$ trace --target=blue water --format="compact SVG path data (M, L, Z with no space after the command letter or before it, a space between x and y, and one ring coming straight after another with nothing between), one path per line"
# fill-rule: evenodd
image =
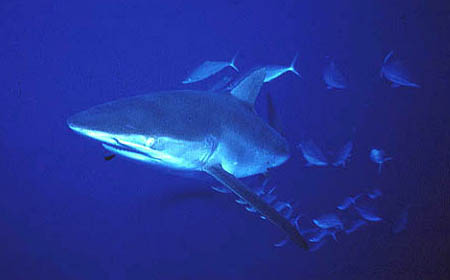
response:
M449 267L445 259L450 251L449 226L449 87L449 10L444 1L244 1L17 1L0 3L0 173L0 279L449 279ZM285 238L278 228L235 203L232 194L221 194L210 189L211 179L177 175L121 158L105 161L106 153L98 143L74 134L65 124L68 116L95 105L123 97L160 90L189 88L207 89L226 76L240 77L229 68L207 80L191 85L180 84L190 71L205 60L230 60L239 49L236 65L245 73L256 66L276 64L288 65L297 51L299 55L296 67L304 79L288 73L263 86L255 111L267 119L266 94L271 94L283 133L290 143L292 155L289 161L271 172L268 185L276 187L278 198L291 203L309 219L329 213L337 213L336 206L349 196L379 188L383 194L369 205L384 220L362 226L350 234L337 233L337 242L330 238L314 252L307 252L290 243L278 249L272 245ZM305 167L305 161L296 145L308 137L325 150L336 151L350 140L353 144L352 157L345 167ZM391 88L386 80L380 79L379 72L385 55L392 49L422 88ZM347 90L329 91L322 79L322 73L331 57L350 80ZM394 158L384 164L381 173L369 157L371 148L381 148ZM404 209L408 210L405 226L395 225L405 220ZM250 178L244 181L250 186L259 180Z

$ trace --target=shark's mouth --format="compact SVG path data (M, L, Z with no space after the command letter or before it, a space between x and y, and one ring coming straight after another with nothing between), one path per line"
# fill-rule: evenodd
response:
M147 138L154 142L146 141L146 145L142 145L134 142L119 138L115 137L111 137L112 141L108 141L105 143L103 143L103 147L108 150L116 154L141 161L152 163L163 163L160 157L157 157L158 154L162 156L161 152L153 149L149 147L151 143L155 142L153 138Z
M186 149L185 145L184 145L168 138L161 137L157 140L152 137L144 137L137 135L126 135L123 137L113 136L107 141L103 141L103 147L109 151L116 154L139 161L152 164L167 166L178 169L188 169L193 168L192 163L187 160L182 156L178 156L180 151Z
M217 147L217 140L213 137L208 137L202 141L188 141L176 139L165 136L156 136L133 134L115 134L106 132L87 129L71 125L70 128L79 133L101 142L105 149L115 154L128 158L147 163L164 166L177 169L192 169L199 170L213 155Z
M215 141L209 137L204 141L182 141L168 137L161 136L157 138L149 137L143 137L136 135L125 135L122 137L115 135L103 141L103 147L112 153L143 162L148 163L165 166L177 169L192 169L199 170L211 157L214 153L217 146Z
M157 164L162 162L161 159L152 156L147 153L142 152L138 150L127 147L129 146L121 145L119 141L117 145L112 145L104 143L102 145L105 149L115 154L116 154L129 158L148 163L152 163Z

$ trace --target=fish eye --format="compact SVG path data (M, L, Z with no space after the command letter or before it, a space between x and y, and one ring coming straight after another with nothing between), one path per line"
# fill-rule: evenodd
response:
M145 140L145 144L147 147L151 147L155 142L155 138L151 137L148 137L146 141Z

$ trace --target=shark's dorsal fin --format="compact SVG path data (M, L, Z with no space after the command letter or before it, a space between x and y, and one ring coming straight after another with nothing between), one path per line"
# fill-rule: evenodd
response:
M263 85L266 73L265 68L259 68L251 73L243 79L231 90L231 94L240 100L249 104L252 108L260 91L261 86Z

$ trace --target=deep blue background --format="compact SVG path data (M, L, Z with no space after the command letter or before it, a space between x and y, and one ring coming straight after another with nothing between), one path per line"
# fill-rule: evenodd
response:
M450 11L445 1L242 1L19 1L1 1L0 8L0 147L0 279L448 279L449 235L449 92L448 82L450 59L449 32ZM236 64L244 72L257 65L289 63L295 53L299 52L298 68L304 80L290 73L264 86L256 108L265 117L265 94L271 94L282 122L284 133L292 145L292 159L272 173L270 184L278 186L277 192L281 198L299 203L302 212L312 217L332 211L345 196L376 187L385 193L377 203L386 221L370 225L351 235L341 237L313 253L304 252L291 244L279 249L271 245L283 237L276 227L247 212L235 203L232 196L213 192L206 181L177 176L123 159L103 161L104 152L98 143L76 135L67 128L65 121L68 116L91 106L122 97L158 90L183 88L180 82L192 68L205 60L228 60L240 49ZM353 158L347 168L307 168L295 146L304 137L315 139L323 148L336 149L350 139L354 142ZM391 48L405 62L422 89L401 88L393 89L377 75L384 57ZM321 73L328 60L327 56L334 58L349 77L350 89L339 93L327 91L321 79ZM395 159L386 164L380 176L367 154L373 146L380 146ZM391 234L390 223L406 204L412 204L407 229L396 235ZM214 79L187 88L207 88L214 83Z

